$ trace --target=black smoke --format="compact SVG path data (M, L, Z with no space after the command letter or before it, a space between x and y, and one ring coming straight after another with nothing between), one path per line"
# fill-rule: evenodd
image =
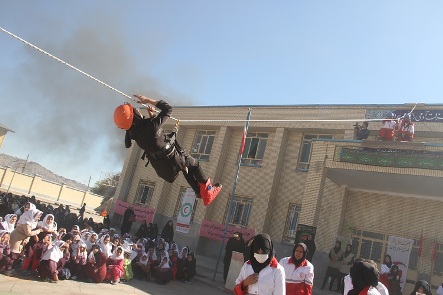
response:
M113 125L113 112L116 106L128 100L121 95L42 53L10 37L1 36L2 47L13 42L19 42L24 49L16 57L18 62L3 81L4 93L15 93L9 97L2 97L1 123L17 132L6 137L19 137L21 146L27 150L33 160L42 164L49 163L58 174L69 175L69 170L79 170L88 163L97 163L95 168L89 174L108 169L103 167L121 167L126 151L123 143L124 133ZM148 69L139 67L141 63L149 68L151 50L158 51L154 44L147 45L147 40L138 40L137 46L143 46L145 57L142 61L135 57L134 52L139 51L131 49L133 43L119 24L119 18L114 21L92 26L87 24L77 26L75 30L68 31L63 28L63 20L53 20L46 25L31 29L28 40L18 32L12 32L33 44L87 73L129 95L138 93L158 99L166 99L173 104L190 104L192 100L176 93L167 87L159 86L160 82L150 75Z

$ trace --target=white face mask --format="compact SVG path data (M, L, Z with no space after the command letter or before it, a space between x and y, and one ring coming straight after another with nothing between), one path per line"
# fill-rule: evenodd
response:
M258 261L256 262L263 263L268 259L268 254L260 254L254 253L254 258Z

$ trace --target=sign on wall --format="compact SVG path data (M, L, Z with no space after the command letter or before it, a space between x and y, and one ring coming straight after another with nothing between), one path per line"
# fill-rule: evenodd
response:
M147 224L153 222L156 210L152 208L139 206L138 205L130 204L120 200L117 200L115 206L114 213L123 216L125 211L131 206L136 216L136 221L141 221L146 220Z
M224 229L226 225L206 220L203 220L201 225L200 232L200 236L213 240L221 242L223 238ZM255 229L241 228L232 226L228 226L226 237L227 238L231 237L234 232L238 232L242 233L243 238L246 242L255 235Z
M194 209L193 207L195 203L195 193L192 188L187 188L183 196L181 205L178 213L176 225L176 231L178 232L185 233L189 233L189 230L191 221L192 213Z
M414 242L412 239L408 239L399 237L389 236L388 243L387 254L391 256L392 263L398 266L399 270L402 274L400 278L400 285L402 289L404 288L406 281L410 255Z
M411 114L411 122L443 122L443 110L414 110ZM387 118L388 114L393 113L395 118L400 118L406 113L410 112L407 110L366 110L366 119L382 119Z

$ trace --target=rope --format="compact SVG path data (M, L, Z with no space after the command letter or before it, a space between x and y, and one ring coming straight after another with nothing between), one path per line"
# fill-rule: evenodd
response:
M137 103L137 102L132 96L128 95L104 82L94 77L72 65L51 54L10 32L1 27L0 26L0 30L18 40L31 47L63 64L76 71L95 81L104 86L112 90ZM386 119L326 119L324 120L320 119L316 120L302 119L289 119L285 120L249 120L249 122L345 122L368 121L366 122L375 121L381 121ZM246 122L246 120L181 120L181 122L233 122L231 123L240 122ZM177 121L176 128L178 125L180 120L171 116L170 118ZM145 107L149 107L145 104L140 104ZM414 110L417 104L416 104L410 113ZM157 109L156 112L160 112Z
M272 123L287 122L354 122L358 121L377 122L382 121L388 119L314 119L292 119L270 120L266 120L262 119L252 120L252 119L248 121L251 122L268 122ZM207 120L200 120L182 119L179 121L184 122L233 122L231 123L240 122L246 122L246 120L219 120L215 119Z
M412 113L415 109L418 103L417 102L409 113L409 114L413 114Z
M119 90L100 80L92 76L85 72L70 64L53 55L42 49L25 40L10 32L1 27L0 26L0 30L18 40L29 46L61 63L78 72L93 80L106 87L116 92L137 103L137 101L131 96L126 94ZM169 117L172 119L177 121L179 120L173 117ZM145 104L140 104L146 107L149 107ZM160 112L157 109L156 112Z

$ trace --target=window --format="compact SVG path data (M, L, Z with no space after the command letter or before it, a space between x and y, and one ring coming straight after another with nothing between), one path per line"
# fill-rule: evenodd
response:
M188 187L181 187L180 189L179 196L177 200L176 206L175 206L173 218L177 219L179 211L181 207L183 199L183 197ZM195 213L196 211L197 201L198 199L196 198L194 202L192 215L191 218L191 223L193 222Z
M268 133L248 133L246 137L244 150L242 156L241 164L246 165L257 166L261 166L263 159L266 147L268 137Z
M211 152L215 136L216 131L207 131L201 130L203 131L197 131L191 151L191 156L201 161L209 161L209 157Z
M141 180L139 184L139 185L136 196L136 203L147 205L149 205L150 202L154 191L155 184L152 182L145 181Z
M332 135L320 135L304 134L298 161L297 169L302 170L309 170L311 153L312 143L312 139L332 139Z
M287 215L285 228L284 232L283 241L286 242L294 243L295 241L296 230L298 221L298 218L301 210L301 206L294 204L291 203L289 206Z
M364 230L354 230L352 238L353 252L356 256L366 259L370 259L378 263L382 263L384 255L386 254L389 235L380 233L366 231ZM409 264L408 268L412 270L417 269L418 257L419 240L414 240L414 244L411 250Z
M231 212L229 217L228 220L229 225L233 226L237 226L246 227L248 223L252 207L253 198L236 197L233 201ZM228 204L228 211L229 209L229 202Z

